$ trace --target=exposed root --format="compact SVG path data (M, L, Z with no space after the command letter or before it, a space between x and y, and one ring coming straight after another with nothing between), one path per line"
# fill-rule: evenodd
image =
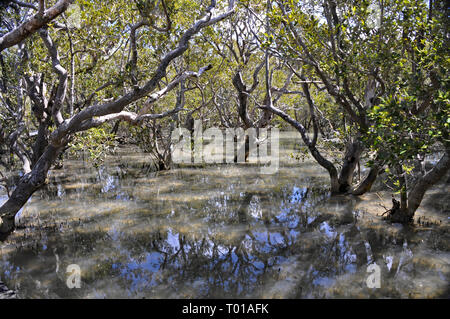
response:
M407 210L401 208L400 202L398 201L393 197L392 200L393 206L392 208L385 211L382 215L382 216L386 215L384 219L389 221L393 223L397 223L408 224L413 222L413 216L410 216Z

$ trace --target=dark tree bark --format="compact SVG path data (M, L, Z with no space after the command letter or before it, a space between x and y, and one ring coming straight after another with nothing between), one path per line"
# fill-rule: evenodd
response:
M173 60L180 56L188 49L190 40L205 27L212 25L225 19L235 12L234 1L230 0L228 9L223 13L216 16L212 15L215 5L215 1L211 2L204 15L185 31L176 47L165 55L148 81L141 88L136 83L132 91L113 101L102 104L89 106L70 118L65 120L61 114L60 110L67 88L67 72L61 67L55 45L46 32L42 31L41 36L49 52L54 70L58 75L59 80L50 114L57 127L50 136L46 148L30 172L23 176L9 199L0 208L0 233L8 233L14 229L14 218L16 214L26 203L33 193L45 184L49 169L67 145L73 134L99 126L108 121L124 120L136 125L147 119L156 119L169 116L180 111L180 109L175 109L158 114L146 114L144 109L140 115L130 112L122 111L126 106L148 95L147 105L152 104L172 90L189 77L198 77L211 68L210 64L197 72L187 71L179 75L164 88L154 93L161 80L166 74L166 69ZM28 23L35 27L35 20L25 22L15 33L9 33L0 39L0 48L2 49L14 42L18 43L30 34L19 31L25 28L34 31ZM64 4L68 5L71 1L61 1L53 7L47 10L49 14L61 9ZM45 22L36 29L40 28Z
M362 150L362 144L357 140L355 141L350 141L347 146L346 149L343 161L343 166L340 172L338 180L340 186L339 192L344 193L348 191L353 183L353 176L356 168L359 161Z
M408 192L405 191L397 206L394 202L394 207L388 211L389 213L387 217L392 222L408 223L412 221L416 212L422 201L426 192L443 177L446 175L450 168L450 148L447 147L445 153L434 167L424 175L420 177Z
M0 233L8 233L14 229L14 218L16 214L27 202L34 192L45 184L48 172L52 164L62 151L67 142L66 142L58 146L49 145L44 153L40 158L30 173L28 173L21 178L16 188L13 192L10 197L0 208Z
M378 175L380 170L379 166L375 165L375 166L371 168L368 174L365 179L362 180L351 192L353 195L358 196L362 195L367 192L369 192Z
M33 17L23 23L18 27L9 32L0 38L0 52L5 49L20 43L32 34L41 28L64 12L73 1L74 0L60 0L53 6L44 11L39 10Z

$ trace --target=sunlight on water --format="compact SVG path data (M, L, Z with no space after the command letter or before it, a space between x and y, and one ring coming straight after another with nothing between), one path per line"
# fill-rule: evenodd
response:
M108 159L100 169L94 169L85 161L68 160L63 169L52 171L48 188L35 194L20 216L20 223L27 226L19 229L1 244L0 278L23 297L30 298L128 298L195 298L252 297L256 298L387 297L449 297L448 285L450 277L449 252L448 211L426 205L419 214L429 214L444 221L439 226L423 227L405 227L387 224L377 215L383 212L379 204L389 205L389 193L376 186L373 192L360 198L330 197L327 188L328 179L325 171L310 161L298 162L289 158L290 149L286 147L279 172L273 175L261 175L258 166L245 164L179 168L162 172L152 172L146 155L125 148L117 155ZM82 269L82 289L68 289L66 285L66 266L77 263ZM367 266L374 262L381 267L381 289L371 289L366 286ZM448 184L437 188L433 194L448 193ZM8 198L1 193L0 203Z

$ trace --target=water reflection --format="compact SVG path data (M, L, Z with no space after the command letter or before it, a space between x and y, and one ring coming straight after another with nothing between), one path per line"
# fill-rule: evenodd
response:
M259 168L249 165L196 168L182 168L166 172L151 172L144 155L135 153L132 159L129 150L121 155L110 159L107 165L96 170L81 161L68 161L64 169L52 172L51 181L46 190L36 194L23 211L20 222L29 226L15 232L1 247L0 277L12 288L16 288L21 297L90 298L191 298L254 297L258 298L297 297L311 298L332 297L448 297L449 267L448 224L429 230L408 229L397 225L386 225L364 208L366 201L344 197L331 197L326 190L327 177L321 169L309 162L292 165L287 160L276 175L259 175ZM366 287L366 266L374 262L382 268L382 288L373 290ZM82 288L70 290L65 284L68 264L79 264L82 270Z

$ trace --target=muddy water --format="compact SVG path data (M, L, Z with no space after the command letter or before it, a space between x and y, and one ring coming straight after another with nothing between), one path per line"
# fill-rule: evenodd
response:
M360 198L344 197L331 197L327 190L328 179L325 171L309 160L300 162L289 157L295 143L284 143L282 149L281 167L275 175L262 175L258 167L249 164L187 167L161 172L153 172L148 156L128 147L108 158L98 170L87 160L67 160L63 169L51 171L48 187L34 195L17 220L22 227L0 244L0 279L24 298L303 298L341 297L362 298L376 297L429 298L449 298L450 273L448 184L437 185L428 196L417 217L437 223L423 226L406 227L386 224L379 215L385 210L379 204L389 206L390 196L379 184L372 192ZM81 268L81 288L68 289L66 268L74 263ZM374 263L380 267L380 288L369 288L367 266ZM0 193L0 203L6 196Z

